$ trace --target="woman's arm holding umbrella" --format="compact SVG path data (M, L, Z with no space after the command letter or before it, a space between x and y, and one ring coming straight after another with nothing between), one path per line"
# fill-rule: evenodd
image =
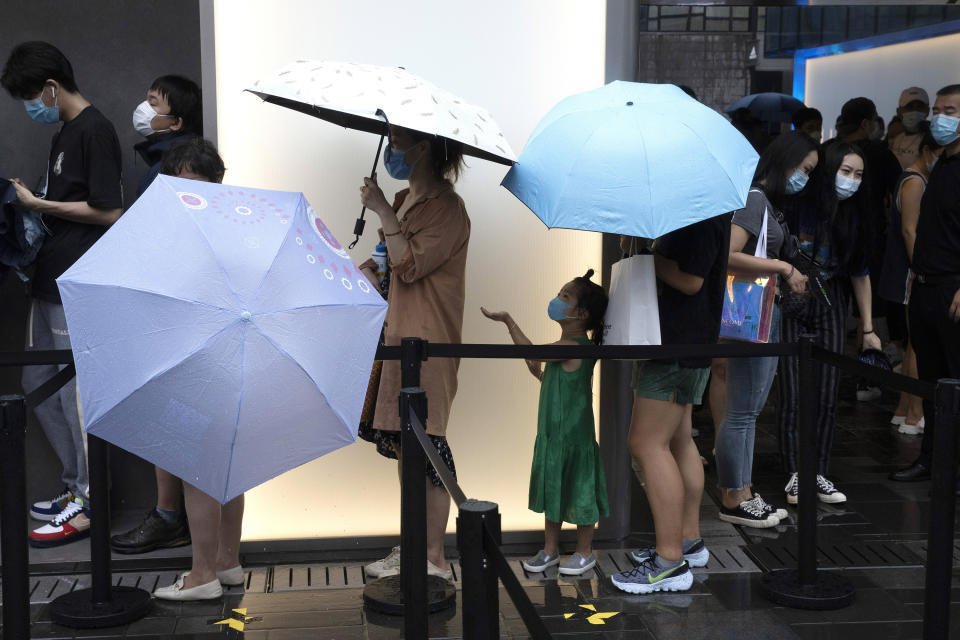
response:
M400 231L400 224L396 217L396 213L387 201L375 178L364 178L364 185L361 189L361 201L365 207L375 212L379 216L389 255L401 257L406 256L409 250L409 243Z

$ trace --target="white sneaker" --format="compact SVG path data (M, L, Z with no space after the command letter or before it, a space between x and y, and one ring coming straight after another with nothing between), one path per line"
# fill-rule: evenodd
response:
M427 559L427 575L437 576L448 581L453 581L453 576L452 567L448 566L448 570L442 570Z
M909 424L905 422L898 427L898 432L907 435L918 435L923 434L925 426L925 419L921 418L916 424Z
M816 478L817 484L817 496L819 500L825 503L842 503L847 501L846 496L836 488L832 482L828 480L823 476L818 474Z
M895 415L891 417L890 422L891 425L898 426L905 424L906 416L897 416Z
M390 553L384 558L365 566L365 573L369 576L375 578L398 574L400 565L400 545L393 547Z

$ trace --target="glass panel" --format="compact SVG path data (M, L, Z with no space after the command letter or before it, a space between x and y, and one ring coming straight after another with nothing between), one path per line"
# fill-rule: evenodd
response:
M822 19L823 35L823 40L821 44L834 43L846 40L847 22L847 9L844 7L827 7L823 9Z
M875 31L875 27L876 7L853 6L849 8L849 39L858 39L874 35Z
M902 30L906 28L907 22L908 7L904 6L883 6L878 7L877 20L877 25L878 33L885 33Z
M678 18L661 18L660 22L661 24L660 31L685 31L687 26L687 17L680 17Z
M749 22L744 20L734 20L732 26L732 31L737 32L745 32L749 31Z
M750 8L748 7L737 6L732 8L732 14L734 18L740 18L749 19Z
M672 16L685 16L689 14L689 7L674 7L664 6L660 7L660 11L661 17Z
M800 27L799 44L800 48L810 48L818 46L822 44L820 31L822 22L822 11L818 8L803 8L800 15L801 19Z
M911 7L909 12L910 16L908 23L910 27L921 26L940 22L944 17L944 13L943 8L930 6L919 6L915 7Z
M730 7L715 7L711 6L706 8L706 14L707 18L728 18L730 15Z
M649 6L648 8L648 12L647 17L656 19L659 15L659 8L655 6Z
M659 21L657 20L649 20L647 23L647 31L658 31L659 27Z
M701 14L701 16L691 16L690 21L690 25L689 30L699 32L704 30L704 18Z
M709 31L728 32L730 29L730 21L727 19L706 19L706 30Z
M782 7L781 19L780 48L786 50L792 50L797 48L798 44L799 14L799 8L795 7Z

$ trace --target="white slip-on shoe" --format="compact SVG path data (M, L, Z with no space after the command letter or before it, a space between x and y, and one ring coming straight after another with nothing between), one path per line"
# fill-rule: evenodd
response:
M173 585L158 588L153 592L153 596L158 599L184 601L205 600L216 599L222 597L223 593L220 581L216 579L207 583L187 589L183 588L184 576L180 576Z
M400 562L400 545L394 547L388 555L382 559L366 565L364 569L367 576L375 578L398 574Z

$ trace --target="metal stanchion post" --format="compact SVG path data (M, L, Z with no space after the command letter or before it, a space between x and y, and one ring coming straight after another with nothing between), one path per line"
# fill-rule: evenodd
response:
M402 419L401 442L402 511L401 528L401 562L400 575L381 578L367 584L363 594L365 605L378 612L404 616L405 638L427 638L427 614L447 608L455 603L456 592L452 585L440 577L427 575L426 532L426 456L410 426L410 412L414 411L425 424L427 417L427 397L420 385L420 368L426 352L426 341L414 338L404 338L401 345L401 379L400 414Z
M494 640L500 638L499 623L498 577L486 550L484 527L490 530L496 539L500 539L500 517L495 503L470 499L460 505L457 521L457 537L460 560L463 601L463 631L465 640Z
M767 598L779 604L796 608L820 610L836 609L848 606L853 600L854 590L851 582L837 572L819 571L816 565L817 537L816 511L817 439L815 419L817 408L816 384L812 349L814 335L802 334L798 346L798 393L799 399L798 450L798 568L772 571L764 574L760 581L761 589Z
M936 390L933 443L930 521L927 549L923 631L925 640L944 639L950 637L951 583L953 568L953 547L957 470L957 430L960 426L960 379L943 379L938 382Z
M25 459L26 406L23 396L8 396L0 396L0 552L2 556L3 630L6 637L28 639L30 635L29 568L29 558L27 542L27 504L25 488Z
M52 620L59 624L76 628L97 628L123 625L141 618L147 614L152 606L151 594L143 589L126 586L113 586L111 576L109 468L109 444L98 437L88 434L88 451L90 479L90 507L91 535L90 539L92 588L76 590L58 597L50 604Z

